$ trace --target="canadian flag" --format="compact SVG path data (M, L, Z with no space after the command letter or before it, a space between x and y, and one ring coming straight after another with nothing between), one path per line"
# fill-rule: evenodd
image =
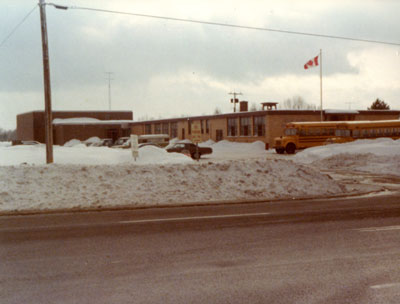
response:
M320 56L316 56L316 57L310 60L304 65L304 69L308 69L319 65L318 58Z

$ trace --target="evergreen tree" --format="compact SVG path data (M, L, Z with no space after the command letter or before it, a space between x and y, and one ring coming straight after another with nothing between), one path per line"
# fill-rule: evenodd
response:
M390 106L383 101L378 98L377 98L368 109L369 110L390 110Z

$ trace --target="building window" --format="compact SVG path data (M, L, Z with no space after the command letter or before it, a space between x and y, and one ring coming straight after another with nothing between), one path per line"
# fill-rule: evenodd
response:
M190 136L191 132L191 126L192 122L188 119L188 133Z
M167 123L163 123L162 126L162 134L168 134L169 136L169 124Z
M263 116L255 116L254 119L254 136L265 136L265 117Z
M204 134L203 121L204 120L200 120L201 132L201 134Z
M251 122L250 117L241 117L240 120L240 135L243 136L250 136L251 134Z
M228 118L227 122L228 126L228 136L237 136L237 119L235 118Z
M152 128L151 124L145 124L145 134L152 134Z
M178 123L176 122L172 123L171 124L171 138L175 138L178 137Z
M162 124L159 123L155 124L155 134L161 134L161 125Z
M206 133L209 134L209 120L207 120L205 121L206 127Z

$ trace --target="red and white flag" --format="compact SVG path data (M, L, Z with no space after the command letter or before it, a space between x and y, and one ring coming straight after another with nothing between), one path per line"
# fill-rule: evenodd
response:
M304 69L308 69L319 65L318 58L320 56L316 56L316 57L310 60L304 65Z

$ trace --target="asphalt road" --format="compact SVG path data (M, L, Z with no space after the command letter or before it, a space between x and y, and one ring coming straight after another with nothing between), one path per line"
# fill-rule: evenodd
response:
M400 295L400 193L384 196L344 199L274 202L220 206L148 209L144 210L0 217L0 303L303 303L399 303Z

